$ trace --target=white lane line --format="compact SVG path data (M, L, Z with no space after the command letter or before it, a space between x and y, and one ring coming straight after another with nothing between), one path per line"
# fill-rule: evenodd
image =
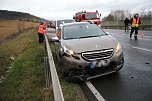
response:
M138 49L143 51L152 52L152 50L147 49L138 47L132 46L125 43L120 43L127 46L131 46L133 48Z
M142 48L133 46L131 47L133 48L145 51L152 52L152 50Z
M103 97L101 95L92 84L90 81L87 81L85 82L94 95L97 99L99 101L105 101Z

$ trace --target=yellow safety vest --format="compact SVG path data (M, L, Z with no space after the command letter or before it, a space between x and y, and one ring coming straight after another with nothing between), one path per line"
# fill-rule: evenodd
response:
M137 21L135 17L133 17L133 19L131 27L139 27L139 18L138 16Z

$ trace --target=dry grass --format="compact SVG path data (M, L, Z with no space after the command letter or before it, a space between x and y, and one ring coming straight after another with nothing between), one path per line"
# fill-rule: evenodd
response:
M40 24L39 23L29 22L14 20L0 20L0 42L1 42L9 38L14 36L16 34L25 29L36 27Z

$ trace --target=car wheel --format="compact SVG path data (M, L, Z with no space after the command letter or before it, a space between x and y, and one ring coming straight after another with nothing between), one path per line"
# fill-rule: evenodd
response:
M119 72L121 68L117 69L116 68L116 72Z
M59 62L61 63L60 55L61 54L57 52L56 54L58 55L56 55Z
M61 66L61 77L63 78L68 77L68 73L64 71L66 70L63 68L65 67Z

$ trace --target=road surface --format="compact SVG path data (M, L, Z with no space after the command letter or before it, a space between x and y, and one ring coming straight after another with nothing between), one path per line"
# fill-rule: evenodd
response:
M104 29L104 30L117 39L118 39L122 46L124 54L125 60L124 66L120 72L116 74L114 74L103 76L102 77L90 80L90 81L95 88L106 101L152 101L152 31L139 31L139 36L138 40L134 40L134 38L133 36L131 40L129 37L129 32L125 32L122 30L116 30L108 29ZM89 100L89 101L93 101L97 100L90 92L90 91L86 85L87 84L82 83L80 86L86 95Z

